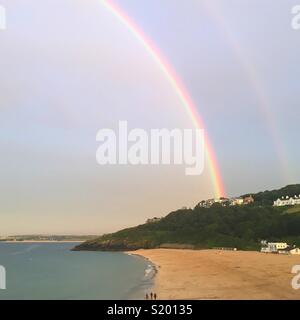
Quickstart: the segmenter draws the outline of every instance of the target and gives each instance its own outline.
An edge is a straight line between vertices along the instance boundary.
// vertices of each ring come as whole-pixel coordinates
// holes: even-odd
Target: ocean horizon
[[[146,292],[153,286],[153,276],[155,271],[151,262],[138,256],[117,252],[98,252],[70,251],[77,243],[42,243],[38,242],[26,243],[5,243],[0,243],[0,263],[6,270],[6,290],[0,290],[0,300],[12,299],[17,300],[57,300],[84,299],[100,300],[113,299],[117,300],[124,299],[143,299]]]

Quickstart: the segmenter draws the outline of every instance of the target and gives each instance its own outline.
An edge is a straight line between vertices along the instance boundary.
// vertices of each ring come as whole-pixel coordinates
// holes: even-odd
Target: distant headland
[[[277,190],[246,194],[239,197],[204,200],[198,203],[193,209],[183,208],[170,213],[165,217],[148,219],[146,223],[135,227],[129,228],[110,234],[106,234],[96,238],[88,240],[77,246],[72,250],[105,251],[128,251],[140,249],[169,248],[208,249],[220,247],[229,247],[244,250],[259,250],[262,240],[287,242],[300,247],[300,206],[297,202],[300,194],[300,184],[293,184]]]

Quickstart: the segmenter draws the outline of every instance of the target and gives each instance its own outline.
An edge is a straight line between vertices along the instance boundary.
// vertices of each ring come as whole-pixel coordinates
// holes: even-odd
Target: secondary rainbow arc
[[[182,104],[190,118],[196,128],[204,129],[203,121],[200,117],[196,107],[182,81],[177,74],[174,69],[162,54],[155,44],[146,35],[132,19],[118,6],[110,0],[101,0],[101,2],[119,21],[123,23],[144,47],[155,61],[177,94]],[[214,151],[207,135],[206,134],[205,139],[207,161],[209,168],[215,193],[215,197],[225,196],[225,191],[223,182]]]
[[[257,100],[260,113],[264,117],[266,126],[272,138],[272,142],[281,168],[282,179],[286,181],[293,181],[293,176],[289,169],[290,167],[286,147],[279,130],[277,121],[274,112],[272,112],[271,104],[268,96],[266,87],[261,78],[259,71],[251,61],[247,57],[247,51],[244,50],[243,46],[236,38],[233,32],[222,13],[222,12],[215,2],[211,1],[203,1],[202,4],[207,8],[207,12],[216,23],[223,35],[235,54],[251,86]]]

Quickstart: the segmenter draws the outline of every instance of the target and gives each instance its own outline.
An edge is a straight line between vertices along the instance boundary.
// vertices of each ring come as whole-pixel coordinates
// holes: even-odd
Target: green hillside
[[[300,195],[300,184],[296,184],[292,185],[289,185],[280,189],[277,190],[267,191],[260,192],[253,195],[256,204],[259,205],[272,205],[275,200],[282,197]],[[246,194],[242,197],[247,196]]]
[[[255,203],[250,205],[226,207],[216,204],[209,208],[202,208],[197,206],[193,209],[183,209],[170,213],[164,218],[157,222],[143,224],[136,227],[125,229],[112,234],[108,234],[92,240],[89,240],[74,248],[74,250],[93,250],[114,251],[133,250],[141,248],[157,248],[163,246],[180,246],[192,247],[196,249],[204,248],[223,247],[235,247],[239,249],[249,250],[258,249],[260,245],[260,241],[264,239],[271,241],[285,241],[300,246],[300,210],[293,208],[279,207],[273,207],[269,204],[287,191],[293,191],[288,195],[300,194],[300,185],[296,185],[286,187],[280,190],[262,192],[254,195]]]

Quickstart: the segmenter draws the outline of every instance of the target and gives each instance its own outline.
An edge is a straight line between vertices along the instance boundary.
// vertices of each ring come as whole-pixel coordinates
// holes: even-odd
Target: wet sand
[[[265,254],[257,252],[236,251],[200,250],[160,249],[153,250],[138,250],[134,252],[152,261],[157,267],[158,272],[155,278],[155,286],[153,290],[158,294],[159,299],[300,299],[300,290],[294,290],[291,285],[292,278],[296,275],[291,273],[293,265],[300,265],[300,256],[283,255],[273,254]]]

